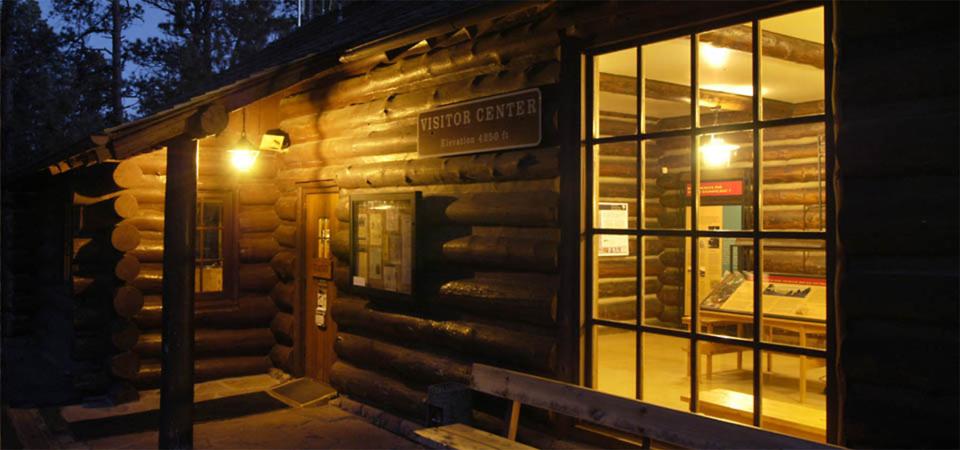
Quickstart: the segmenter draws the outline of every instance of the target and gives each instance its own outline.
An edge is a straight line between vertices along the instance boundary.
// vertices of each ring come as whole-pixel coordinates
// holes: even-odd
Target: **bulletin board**
[[[416,252],[417,203],[420,197],[420,192],[394,194],[372,194],[354,195],[350,196],[351,266],[351,286],[353,290],[383,297],[409,299],[415,292],[415,282],[417,261]]]

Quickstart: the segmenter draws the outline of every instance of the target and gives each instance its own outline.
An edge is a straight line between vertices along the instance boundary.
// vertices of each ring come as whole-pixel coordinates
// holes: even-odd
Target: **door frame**
[[[293,350],[292,375],[299,378],[305,376],[306,346],[305,337],[307,324],[312,322],[312,314],[308,317],[305,305],[306,298],[305,294],[307,278],[307,247],[304,243],[306,231],[306,196],[314,194],[334,194],[340,192],[334,180],[319,180],[297,184],[297,194],[296,253],[297,257],[296,272],[295,299],[293,303],[295,323],[293,342],[294,346]]]

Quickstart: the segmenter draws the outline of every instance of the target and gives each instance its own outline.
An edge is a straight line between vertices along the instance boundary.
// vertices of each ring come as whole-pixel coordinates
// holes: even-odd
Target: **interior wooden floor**
[[[764,373],[761,386],[762,400],[766,402],[764,417],[779,413],[818,432],[826,422],[825,369],[821,364],[807,370],[807,388],[802,403],[799,385],[799,356],[773,354],[772,359],[772,370]],[[688,375],[687,340],[649,333],[645,333],[643,348],[643,391],[639,397],[646,402],[689,412],[690,379]],[[635,397],[636,375],[636,335],[632,332],[603,328],[597,337],[596,354],[597,374],[596,385],[599,390],[627,397]],[[702,398],[705,392],[719,393],[727,391],[739,392],[750,397],[738,396],[747,403],[735,406],[741,409],[740,420],[749,421],[752,409],[753,359],[752,351],[746,349],[742,355],[742,366],[737,368],[737,353],[714,354],[712,373],[707,377],[705,354],[700,356],[700,390]],[[700,410],[707,414],[737,420],[728,413],[714,411],[702,404]],[[765,370],[767,354],[762,357]],[[786,432],[791,432],[789,423]]]

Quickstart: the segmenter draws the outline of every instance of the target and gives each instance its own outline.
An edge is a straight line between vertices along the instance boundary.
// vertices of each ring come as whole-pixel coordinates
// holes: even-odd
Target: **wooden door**
[[[336,336],[336,326],[329,311],[336,294],[336,289],[333,279],[333,258],[330,247],[331,239],[338,223],[335,212],[337,201],[337,192],[306,191],[303,196],[304,213],[301,236],[302,254],[305,258],[305,278],[302,292],[301,313],[299,318],[303,333],[303,360],[304,375],[325,383],[329,382],[329,373],[336,356],[333,348]],[[326,304],[320,305],[325,294]]]

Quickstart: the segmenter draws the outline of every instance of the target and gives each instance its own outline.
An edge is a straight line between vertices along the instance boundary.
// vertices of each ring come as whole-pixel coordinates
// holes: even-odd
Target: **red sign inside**
[[[701,182],[700,185],[699,192],[701,197],[730,196],[738,196],[743,194],[743,182],[740,180],[733,180],[731,181],[709,181]],[[691,187],[690,183],[687,183],[686,188],[686,195],[691,196]]]

